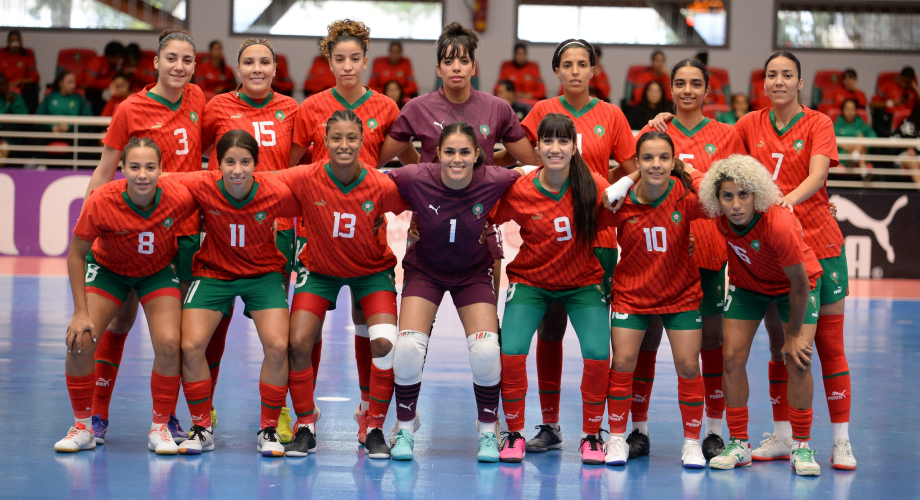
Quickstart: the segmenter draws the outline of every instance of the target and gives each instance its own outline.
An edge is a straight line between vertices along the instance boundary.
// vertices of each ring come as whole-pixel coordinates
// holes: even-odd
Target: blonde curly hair
[[[754,207],[757,212],[764,213],[782,197],[780,190],[774,182],[769,172],[764,166],[751,156],[734,154],[727,158],[713,163],[701,182],[699,192],[699,198],[705,212],[712,217],[717,217],[723,214],[719,199],[719,191],[724,181],[734,181],[754,196]]]
[[[320,40],[319,45],[320,52],[329,60],[331,57],[331,53],[335,45],[342,42],[350,40],[356,41],[361,45],[363,54],[366,54],[370,46],[370,28],[366,26],[363,22],[349,19],[335,21],[327,27],[328,32],[326,37]]]

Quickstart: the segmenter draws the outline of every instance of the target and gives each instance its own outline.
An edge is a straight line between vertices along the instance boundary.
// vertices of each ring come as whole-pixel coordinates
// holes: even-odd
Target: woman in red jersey
[[[205,353],[211,336],[221,319],[229,314],[237,296],[241,297],[255,323],[264,352],[259,388],[261,399],[261,417],[257,448],[263,456],[284,456],[284,449],[277,436],[278,419],[287,395],[288,373],[288,306],[282,271],[286,258],[275,246],[272,223],[276,218],[297,216],[301,206],[289,188],[268,172],[254,172],[259,162],[259,146],[247,131],[233,130],[223,135],[216,145],[217,160],[221,170],[182,175],[177,178],[189,189],[204,214],[204,228],[207,236],[194,258],[194,280],[184,301],[182,319],[183,386],[193,423],[189,437],[179,448],[181,454],[197,454],[214,449],[210,412],[211,382]]]
[[[158,144],[163,152],[162,170],[167,173],[200,171],[201,167],[200,123],[205,107],[204,95],[197,86],[189,83],[195,69],[195,45],[188,33],[182,30],[165,30],[160,35],[158,48],[154,63],[158,73],[158,82],[129,97],[116,109],[103,141],[103,153],[87,188],[87,196],[95,189],[113,178],[124,148],[131,137],[149,137]],[[125,301],[115,318],[102,335],[96,354],[96,377],[112,381],[97,391],[93,404],[93,426],[98,444],[104,443],[108,422],[108,407],[116,379],[126,336],[135,321],[138,302],[133,293]],[[199,219],[191,216],[175,228],[179,249],[177,272],[184,297],[192,277],[192,257],[199,247]],[[169,425],[175,439],[180,441],[187,436],[173,415]]]
[[[181,307],[178,279],[174,259],[177,249],[175,232],[180,222],[195,212],[193,201],[187,189],[175,183],[157,182],[162,172],[160,150],[151,139],[132,137],[124,147],[123,169],[126,179],[108,183],[94,190],[86,202],[75,230],[67,260],[75,311],[67,332],[66,379],[76,422],[66,437],[54,445],[57,452],[74,452],[95,448],[96,442],[92,429],[92,401],[97,387],[110,383],[109,379],[99,379],[94,372],[94,354],[99,333],[98,325],[108,325],[133,290],[139,296],[147,317],[154,353],[151,387],[153,399],[153,422],[148,437],[148,448],[158,454],[174,455],[179,452],[167,425],[175,404],[180,383],[179,322]]]
[[[723,453],[710,461],[710,469],[730,469],[751,465],[751,450],[747,436],[749,387],[745,368],[755,334],[768,308],[775,304],[783,323],[784,335],[782,353],[789,365],[789,397],[794,439],[798,445],[791,452],[791,464],[797,475],[820,475],[820,469],[807,445],[811,426],[811,410],[814,387],[811,371],[812,342],[815,338],[822,283],[822,269],[814,252],[804,241],[801,224],[786,208],[778,206],[781,194],[762,165],[749,156],[734,155],[712,165],[700,187],[701,202],[709,215],[715,217],[718,229],[726,241],[730,270],[730,287],[724,310],[724,386],[730,441]]]

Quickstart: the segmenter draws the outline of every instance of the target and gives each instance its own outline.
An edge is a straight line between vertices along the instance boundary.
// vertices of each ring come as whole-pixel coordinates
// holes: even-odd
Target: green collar
[[[539,174],[534,177],[533,182],[534,185],[539,192],[551,199],[557,202],[563,199],[569,187],[570,179],[571,178],[567,178],[561,187],[558,193],[553,193],[545,188],[542,184],[539,178]]]
[[[137,206],[130,198],[127,191],[122,192],[122,198],[131,210],[145,219],[149,219],[153,212],[157,208],[161,198],[162,191],[161,187],[157,187],[153,206],[148,211],[144,211]]]
[[[183,98],[181,95],[179,100],[175,103],[171,102],[165,98],[148,90],[146,94],[147,97],[165,106],[174,112],[179,110],[182,103]]]
[[[669,181],[669,185],[667,190],[657,199],[651,203],[643,203],[638,200],[635,193],[635,189],[630,190],[629,193],[630,198],[634,204],[639,205],[648,205],[656,209],[668,196],[673,188],[675,184],[675,179],[671,178]]]
[[[798,120],[805,116],[804,111],[800,112],[794,116],[792,120],[781,130],[776,127],[775,116],[774,111],[772,108],[769,113],[769,119],[774,130],[779,136],[783,136],[787,132],[796,124]]]
[[[240,99],[248,105],[255,109],[261,109],[265,107],[273,100],[274,94],[270,91],[267,97],[260,102],[258,102],[244,94],[242,91],[236,93]]]
[[[254,181],[249,195],[243,202],[239,202],[229,194],[224,185],[222,178],[217,181],[218,188],[233,208],[240,209],[244,208],[247,204],[253,200],[256,195],[259,184]]]
[[[680,132],[684,134],[688,138],[692,137],[708,124],[711,120],[711,119],[704,117],[702,121],[695,127],[691,130],[689,130],[684,126],[675,118],[672,122]]]
[[[593,97],[586,106],[580,110],[575,110],[570,103],[567,102],[564,96],[559,96],[558,98],[560,102],[567,111],[575,118],[579,118],[586,114],[598,104],[599,99]]]
[[[357,179],[347,186],[342,183],[335,175],[331,168],[331,164],[327,163],[324,166],[325,171],[329,177],[342,192],[347,195],[363,181],[366,175],[367,171],[364,167],[360,168],[360,172]]]
[[[733,223],[729,222],[729,226],[736,235],[743,237],[749,233],[755,226],[761,218],[762,214],[758,212],[755,212],[755,215],[752,220],[743,231],[738,231]]]
[[[348,101],[338,93],[334,86],[331,90],[332,96],[344,107],[348,110],[353,111],[359,107],[371,97],[373,93],[369,90],[365,88],[365,93],[359,99],[353,103],[348,103]]]

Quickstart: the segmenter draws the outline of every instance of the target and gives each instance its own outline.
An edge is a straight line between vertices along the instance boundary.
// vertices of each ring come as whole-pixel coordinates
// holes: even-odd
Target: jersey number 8
[[[143,232],[139,234],[139,239],[138,252],[142,254],[148,255],[154,253],[154,233],[150,232]]]

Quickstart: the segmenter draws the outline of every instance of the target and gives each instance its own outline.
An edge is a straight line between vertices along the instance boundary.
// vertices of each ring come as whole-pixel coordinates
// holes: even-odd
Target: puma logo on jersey
[[[760,148],[764,147],[765,143],[763,140],[761,140],[755,145]]]
[[[531,216],[532,220],[538,220],[542,219],[543,214],[542,213],[538,213],[536,214]]]
[[[430,206],[428,207],[434,211],[435,211],[436,215],[440,215],[438,213],[438,211],[441,207],[440,206],[436,208],[432,205],[428,205]]]
[[[410,403],[408,406],[403,404],[399,404],[398,407],[404,408],[408,411],[412,411],[412,406],[416,403]]]
[[[689,422],[685,422],[685,425],[689,427],[701,427],[701,423],[698,419],[694,419]]]
[[[828,401],[832,401],[846,399],[846,394],[847,390],[844,390],[840,392],[836,391],[832,391],[832,392],[831,396],[827,397]]]
[[[723,391],[716,389],[712,395],[711,394],[710,399],[721,399],[725,396],[724,395]]]
[[[163,124],[161,122],[157,122],[157,123],[151,126],[150,128],[153,129],[157,129],[162,128]]]
[[[643,403],[647,402],[647,395],[644,395],[634,394],[633,398],[633,402],[639,403]]]
[[[220,216],[221,215],[220,211],[212,209],[208,211],[210,212],[210,213],[216,216]]]
[[[230,118],[233,119],[238,119],[243,117],[243,113],[241,112],[234,115],[230,115]]]
[[[109,386],[112,379],[108,379],[108,380],[105,379],[100,377],[96,382],[96,386],[104,387],[108,387]]]
[[[889,227],[894,216],[899,210],[908,204],[908,198],[905,194],[895,201],[886,218],[880,221],[870,217],[852,201],[839,195],[833,195],[829,201],[837,206],[837,221],[849,221],[854,227],[871,230],[880,246],[885,250],[887,259],[891,263],[895,262],[895,252],[890,242]]]
[[[119,230],[121,231],[117,231],[116,234],[121,235],[128,234],[128,230]]]
[[[634,217],[627,219],[626,223],[634,224],[638,223],[638,217]]]
[[[616,414],[609,414],[610,421],[611,420],[615,422],[619,422],[624,421],[624,418],[625,412],[618,415]]]
[[[437,122],[433,122],[434,125],[436,125],[443,130],[443,123],[447,120],[443,120],[443,121],[439,123]]]
[[[319,206],[326,206],[327,203],[326,200],[319,200],[321,201],[316,201],[315,200],[314,205]]]

